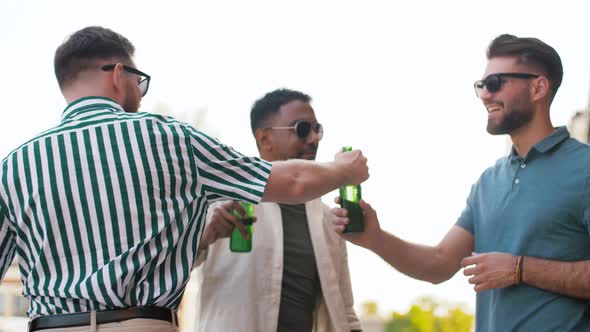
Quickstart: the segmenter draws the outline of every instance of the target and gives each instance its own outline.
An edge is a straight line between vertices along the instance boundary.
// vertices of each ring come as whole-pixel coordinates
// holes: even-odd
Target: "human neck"
[[[81,98],[92,96],[96,96],[108,98],[113,100],[120,104],[121,104],[121,100],[112,90],[106,89],[103,86],[96,82],[80,81],[62,89],[62,93],[67,103],[69,104]]]
[[[532,147],[553,133],[555,129],[549,119],[545,121],[538,121],[539,123],[532,121],[524,126],[510,133],[511,139],[515,150],[521,158],[525,158]]]

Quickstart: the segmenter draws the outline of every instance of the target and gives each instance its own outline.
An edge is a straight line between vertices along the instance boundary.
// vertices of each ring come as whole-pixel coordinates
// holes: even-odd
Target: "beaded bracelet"
[[[522,266],[523,256],[518,256],[515,261],[515,266],[516,264],[515,271],[515,283],[517,287],[522,281]]]

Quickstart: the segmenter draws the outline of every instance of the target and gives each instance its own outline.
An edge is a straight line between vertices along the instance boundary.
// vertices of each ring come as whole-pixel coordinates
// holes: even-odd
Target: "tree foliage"
[[[474,316],[464,311],[458,306],[438,303],[433,299],[429,297],[419,299],[406,313],[393,312],[391,320],[386,324],[386,332],[469,332],[473,330]]]

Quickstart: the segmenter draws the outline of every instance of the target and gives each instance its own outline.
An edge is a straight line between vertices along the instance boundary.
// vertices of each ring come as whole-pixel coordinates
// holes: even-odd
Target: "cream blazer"
[[[233,253],[229,251],[229,238],[220,239],[199,254],[195,263],[197,270],[196,331],[203,332],[219,331],[262,332],[275,332],[277,328],[283,269],[283,232],[281,210],[277,203],[261,203],[255,206],[255,215],[258,219],[253,228],[253,245],[251,253]],[[319,199],[305,203],[308,223],[317,265],[321,287],[321,294],[314,315],[314,332],[337,332],[361,329],[360,323],[353,309],[353,300],[348,265],[346,244],[333,230],[327,218],[330,209]],[[209,209],[215,208],[215,203]],[[207,223],[210,215],[208,212]]]

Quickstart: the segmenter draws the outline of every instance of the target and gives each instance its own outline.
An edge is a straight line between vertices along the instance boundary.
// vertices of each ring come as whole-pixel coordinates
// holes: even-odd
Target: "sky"
[[[129,38],[136,46],[136,67],[152,76],[152,83],[140,109],[147,112],[164,106],[180,115],[206,108],[207,120],[202,129],[215,133],[223,142],[250,156],[258,153],[249,128],[249,111],[253,102],[267,92],[282,87],[300,90],[312,96],[317,118],[326,130],[316,159],[328,162],[342,145],[360,148],[369,159],[370,179],[362,185],[364,198],[377,210],[383,228],[408,241],[435,246],[458,219],[471,185],[485,169],[506,153],[509,143],[507,136],[490,136],[485,132],[487,113],[473,91],[473,82],[481,78],[486,64],[485,49],[493,38],[503,33],[539,38],[556,48],[564,64],[564,80],[551,109],[554,126],[566,125],[574,112],[587,107],[590,75],[590,46],[585,7],[582,1],[559,2],[555,1],[372,1],[183,1],[43,1],[21,0],[0,3],[0,45],[2,116],[0,123],[0,159],[34,135],[58,123],[66,104],[60,93],[53,72],[53,57],[56,47],[75,31],[92,24],[110,28]],[[445,284],[433,285],[405,277],[369,251],[349,244],[349,261],[356,304],[371,300],[377,301],[383,313],[406,310],[414,300],[427,294],[446,302],[463,303],[466,309],[474,312],[475,294],[461,272]],[[335,192],[323,198],[331,206]]]

